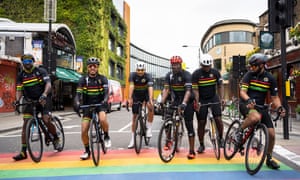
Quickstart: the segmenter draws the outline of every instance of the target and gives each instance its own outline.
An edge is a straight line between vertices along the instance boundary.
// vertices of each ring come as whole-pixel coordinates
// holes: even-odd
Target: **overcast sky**
[[[202,37],[208,28],[216,22],[228,19],[247,19],[255,23],[259,23],[259,16],[266,11],[268,7],[267,0],[125,0],[130,7],[131,18],[130,25],[131,34],[130,32],[131,43],[151,53],[167,58],[169,58],[174,55],[180,55],[190,69],[190,71],[198,67],[198,49]],[[181,45],[189,45],[190,47],[184,49]]]

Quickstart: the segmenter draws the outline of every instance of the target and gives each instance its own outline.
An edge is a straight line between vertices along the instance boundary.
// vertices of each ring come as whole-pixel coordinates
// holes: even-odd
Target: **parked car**
[[[122,102],[123,98],[122,95],[122,91],[120,82],[119,82],[115,80],[110,80],[109,78],[108,83],[109,94],[108,103],[108,107],[107,112],[109,113],[113,110],[111,109],[115,109],[119,111],[121,110]]]

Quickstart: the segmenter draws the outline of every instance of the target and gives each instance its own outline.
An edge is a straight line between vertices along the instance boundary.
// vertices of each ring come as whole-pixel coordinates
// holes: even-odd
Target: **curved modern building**
[[[258,46],[257,38],[256,34],[257,29],[257,25],[249,20],[241,19],[230,19],[217,22],[208,28],[208,29],[202,38],[200,46],[203,53],[207,53],[214,57],[214,68],[218,69],[225,80],[225,84],[228,84],[228,79],[230,71],[233,67],[235,58],[232,57],[236,56],[240,56],[245,57],[247,53],[251,51]],[[226,96],[232,96],[228,92],[228,88],[225,88]],[[237,93],[233,91],[234,94]],[[242,65],[245,66],[245,63]]]

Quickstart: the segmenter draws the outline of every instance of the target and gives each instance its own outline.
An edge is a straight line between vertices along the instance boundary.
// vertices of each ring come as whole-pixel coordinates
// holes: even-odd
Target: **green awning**
[[[61,80],[65,82],[72,82],[76,83],[78,82],[80,77],[81,77],[81,74],[80,74],[75,71],[71,69],[61,68],[63,67],[57,67],[56,70],[56,77]]]

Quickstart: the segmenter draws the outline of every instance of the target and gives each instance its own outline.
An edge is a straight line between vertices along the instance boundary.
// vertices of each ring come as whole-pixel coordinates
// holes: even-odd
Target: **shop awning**
[[[81,74],[80,74],[75,71],[71,69],[61,68],[63,67],[57,67],[56,70],[56,77],[61,80],[65,82],[72,82],[76,83],[78,82],[80,77],[81,77]]]

